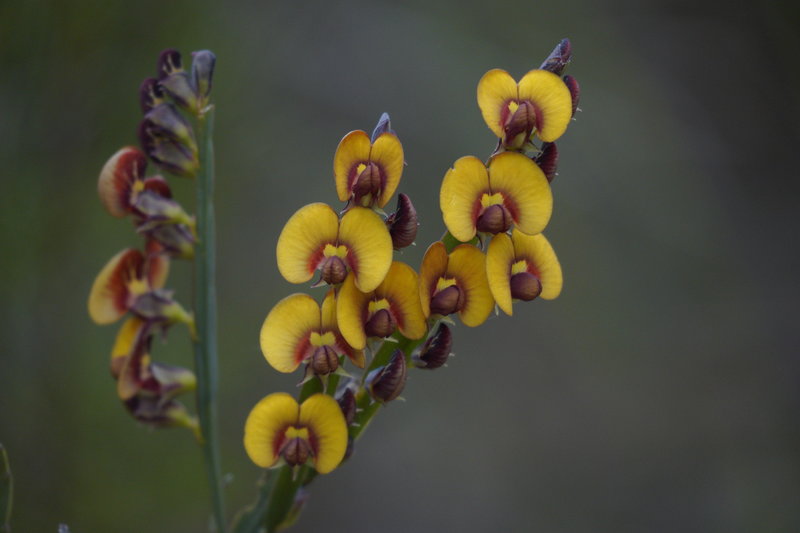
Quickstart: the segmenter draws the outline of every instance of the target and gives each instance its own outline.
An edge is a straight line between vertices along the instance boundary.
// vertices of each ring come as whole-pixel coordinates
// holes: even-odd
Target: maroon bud
[[[548,181],[548,182],[552,182],[556,174],[558,159],[558,150],[555,143],[548,143],[546,142],[542,144],[542,150],[540,154],[534,158],[534,162],[540,167]]]
[[[338,355],[332,347],[328,345],[324,345],[316,348],[312,354],[310,364],[312,369],[316,375],[326,375],[336,370],[339,365]]]
[[[540,67],[540,69],[548,70],[560,76],[567,65],[571,60],[571,42],[566,38],[560,41],[553,50]]]
[[[193,61],[191,69],[192,83],[198,94],[203,99],[207,99],[211,91],[216,57],[211,51],[206,50],[192,52]]]
[[[455,284],[442,290],[435,294],[430,303],[430,310],[431,314],[436,314],[445,316],[461,310],[465,302],[464,294]]]
[[[528,272],[520,272],[512,276],[510,280],[510,286],[512,298],[525,301],[530,301],[536,298],[541,292],[542,288],[540,280],[535,276]]]
[[[347,275],[347,267],[344,261],[339,256],[332,256],[325,259],[321,267],[321,276],[323,281],[330,285],[336,285],[343,282]]]
[[[144,120],[139,124],[138,133],[140,145],[149,158],[163,169],[178,176],[195,177],[199,164],[195,153],[193,153],[186,147],[164,135],[162,131],[150,121]]]
[[[577,109],[579,103],[580,91],[580,87],[576,79],[570,75],[566,75],[563,79],[569,90],[571,95],[572,101],[572,115],[574,115]]]
[[[379,402],[384,403],[394,400],[400,395],[405,385],[407,374],[407,369],[405,360],[405,356],[401,350],[395,350],[389,362],[386,366],[380,367],[375,369],[368,374],[366,381],[366,386],[372,398]]]
[[[384,112],[381,116],[374,129],[371,136],[371,142],[374,143],[379,136],[384,133],[395,133],[391,128],[390,117],[388,113]]]
[[[370,196],[370,203],[378,197],[383,187],[383,178],[380,169],[375,163],[369,162],[361,173],[357,176],[353,186],[353,192],[357,204],[362,204],[361,200],[366,197]]]
[[[312,451],[307,440],[299,437],[295,437],[287,441],[280,450],[283,457],[290,466],[296,466],[305,464],[311,455]]]
[[[337,400],[344,416],[347,426],[351,425],[355,419],[357,409],[357,405],[355,395],[350,388],[345,388]]]
[[[537,123],[537,118],[536,111],[532,103],[528,101],[523,101],[512,115],[509,116],[504,127],[505,138],[507,143],[514,141],[517,136],[521,134],[525,135],[525,141],[530,135]]]
[[[194,246],[196,242],[196,238],[190,229],[184,224],[176,224],[168,222],[159,224],[146,221],[136,229],[147,236],[150,241],[161,245],[161,250],[171,257],[190,260],[194,258]]]
[[[416,366],[420,368],[433,369],[441,367],[447,360],[451,354],[452,342],[452,333],[450,328],[444,323],[440,323],[435,334],[428,338],[417,355],[413,357]]]
[[[164,93],[156,78],[147,78],[142,83],[139,90],[140,105],[143,113],[146,113],[156,106],[164,102]]]
[[[505,232],[511,227],[512,222],[512,218],[506,207],[497,203],[486,208],[482,214],[478,218],[476,222],[477,231],[494,234]]]
[[[176,109],[173,105],[166,103],[156,106],[144,115],[144,121],[147,122],[155,134],[168,138],[184,146],[193,153],[197,153],[197,147],[193,129],[189,123]]]
[[[388,309],[380,309],[369,318],[365,325],[365,332],[368,337],[378,337],[382,338],[387,337],[395,331],[397,323]]]
[[[161,80],[173,73],[182,71],[181,53],[172,47],[164,50],[160,53],[157,65],[158,79]]]
[[[410,246],[414,241],[416,237],[419,224],[416,210],[407,195],[400,193],[398,197],[397,207],[396,211],[389,216],[386,221],[392,240],[394,249],[397,250]]]
[[[175,72],[165,77],[159,81],[159,85],[162,87],[164,92],[169,95],[176,105],[189,111],[194,114],[198,113],[200,105],[198,96],[189,76],[186,72]]]

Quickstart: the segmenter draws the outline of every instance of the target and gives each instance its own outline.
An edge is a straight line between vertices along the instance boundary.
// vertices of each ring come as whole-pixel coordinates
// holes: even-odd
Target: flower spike
[[[356,205],[385,207],[394,193],[401,179],[404,163],[403,149],[398,137],[388,129],[372,140],[364,131],[359,130],[348,133],[339,143],[334,158],[334,172],[337,194],[341,201],[346,202],[353,199]],[[388,116],[384,127],[389,129]],[[375,131],[381,131],[381,121]]]

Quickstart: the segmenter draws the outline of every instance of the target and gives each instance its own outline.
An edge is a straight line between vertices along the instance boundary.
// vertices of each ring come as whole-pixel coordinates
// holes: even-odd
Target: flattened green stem
[[[10,521],[13,498],[13,479],[6,451],[3,445],[0,443],[0,533],[10,533]]]
[[[217,392],[218,386],[216,288],[215,225],[213,200],[214,190],[214,164],[213,141],[214,110],[212,106],[206,113],[198,118],[197,123],[200,142],[200,169],[197,177],[196,192],[196,207],[198,242],[195,249],[195,266],[194,285],[196,338],[195,343],[195,369],[197,376],[197,410],[201,428],[203,450],[210,487],[214,521],[217,533],[224,533],[226,529],[223,490],[221,479],[218,439]]]

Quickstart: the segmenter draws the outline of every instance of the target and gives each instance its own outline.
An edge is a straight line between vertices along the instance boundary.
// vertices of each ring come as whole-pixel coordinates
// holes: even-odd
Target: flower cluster
[[[158,78],[147,78],[140,87],[140,100],[143,116],[138,129],[141,149],[130,146],[118,150],[102,168],[98,182],[98,191],[102,204],[111,215],[118,218],[130,217],[137,233],[144,238],[143,249],[126,248],[110,259],[95,279],[88,301],[89,316],[98,324],[111,324],[130,314],[120,329],[112,350],[111,373],[117,383],[118,396],[134,418],[150,426],[184,426],[197,430],[197,421],[175,397],[194,388],[196,381],[192,371],[152,361],[150,354],[153,337],[158,333],[165,335],[168,328],[175,323],[187,324],[193,332],[193,316],[173,298],[173,292],[164,288],[171,259],[193,259],[196,240],[195,221],[173,197],[168,181],[159,174],[147,175],[148,160],[164,171],[178,176],[193,177],[199,167],[195,137],[191,124],[180,112],[179,107],[192,116],[199,116],[207,106],[215,57],[210,51],[194,52],[190,73],[182,70],[180,53],[171,49],[162,52],[158,62]]]
[[[383,210],[397,189],[405,166],[403,147],[384,113],[371,136],[361,130],[344,135],[334,155],[333,172],[337,196],[345,204],[339,212],[325,203],[313,203],[298,210],[286,223],[277,241],[278,270],[290,283],[306,283],[317,277],[314,286],[328,286],[321,303],[303,292],[290,295],[274,306],[263,323],[260,338],[262,353],[272,368],[286,373],[305,368],[299,402],[286,393],[269,394],[252,409],[245,425],[244,445],[250,458],[262,468],[284,464],[295,469],[309,462],[319,474],[330,472],[351,452],[353,442],[381,406],[401,395],[409,368],[435,369],[443,366],[451,354],[453,337],[449,315],[457,314],[466,326],[480,326],[497,306],[511,316],[514,300],[555,299],[562,289],[562,271],[552,247],[541,233],[550,221],[553,205],[550,183],[555,175],[558,154],[555,141],[564,133],[577,107],[579,88],[573,77],[561,76],[571,56],[570,43],[565,38],[540,68],[526,73],[518,83],[504,70],[491,70],[478,82],[478,104],[489,129],[498,137],[498,145],[486,162],[474,156],[461,157],[445,174],[440,193],[440,206],[448,232],[426,250],[419,272],[392,255],[415,240],[418,225],[416,211],[407,195],[398,195],[397,210],[387,216]]]

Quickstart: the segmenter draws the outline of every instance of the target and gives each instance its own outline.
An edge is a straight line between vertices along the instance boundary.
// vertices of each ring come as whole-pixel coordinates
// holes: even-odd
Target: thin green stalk
[[[7,455],[4,446],[0,443],[0,532],[5,533],[10,532],[10,521],[13,497],[13,479]]]
[[[221,478],[218,438],[217,396],[218,384],[216,292],[215,287],[216,266],[215,247],[215,227],[213,197],[214,193],[214,164],[213,141],[214,110],[213,106],[197,120],[200,154],[200,167],[197,178],[196,210],[198,241],[195,248],[194,304],[196,329],[195,348],[195,368],[197,376],[197,410],[200,423],[204,456],[210,487],[214,522],[218,533],[224,533],[226,529],[223,490]]]

